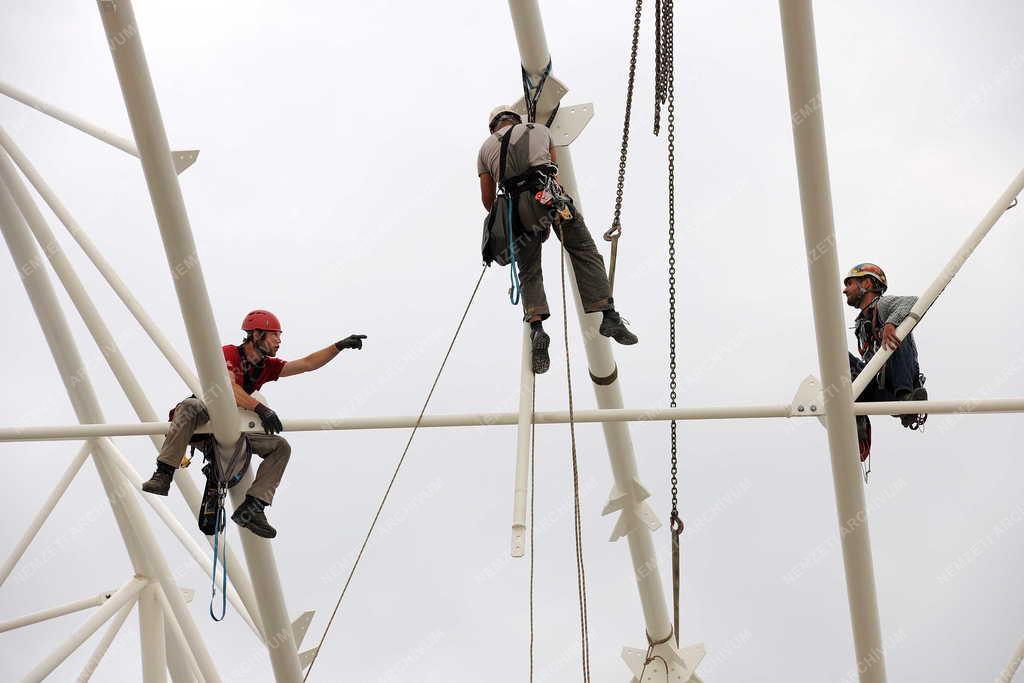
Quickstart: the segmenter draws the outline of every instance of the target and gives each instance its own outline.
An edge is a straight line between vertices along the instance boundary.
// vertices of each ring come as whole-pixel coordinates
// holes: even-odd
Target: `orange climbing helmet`
[[[844,285],[851,279],[868,277],[877,283],[879,293],[884,293],[887,289],[887,278],[882,268],[875,264],[871,263],[861,263],[852,267],[848,273],[844,278]]]

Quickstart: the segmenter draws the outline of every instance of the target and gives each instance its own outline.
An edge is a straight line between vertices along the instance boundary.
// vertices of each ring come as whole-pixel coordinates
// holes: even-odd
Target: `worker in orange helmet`
[[[878,350],[883,347],[894,351],[881,370],[855,400],[868,401],[926,401],[929,395],[923,386],[925,379],[920,371],[917,348],[912,333],[902,340],[896,335],[896,329],[911,312],[918,297],[884,295],[888,287],[887,277],[881,267],[871,262],[854,265],[845,277],[843,291],[848,305],[860,310],[854,326],[860,357],[849,354],[851,377],[855,379]],[[861,460],[866,459],[870,453],[871,433],[870,422],[867,416],[857,416]],[[904,427],[916,429],[925,422],[927,415],[898,415]]]
[[[282,331],[278,318],[270,311],[259,309],[247,313],[240,328],[247,334],[240,345],[224,345],[222,349],[236,403],[239,407],[256,412],[261,421],[264,433],[251,432],[245,434],[240,446],[243,457],[217,453],[213,444],[200,445],[208,459],[217,458],[218,471],[229,484],[236,483],[248,469],[252,452],[263,459],[252,484],[246,493],[245,502],[236,509],[232,517],[235,522],[263,538],[273,538],[277,533],[267,519],[264,508],[272,503],[290,456],[290,444],[279,434],[284,428],[276,412],[250,395],[268,382],[319,369],[346,349],[361,349],[366,335],[355,334],[297,360],[285,361],[277,358]],[[171,426],[157,459],[157,468],[151,479],[143,484],[142,489],[149,493],[166,496],[175,472],[182,463],[186,448],[198,428],[209,421],[209,412],[200,399],[193,396],[178,403],[171,413]]]

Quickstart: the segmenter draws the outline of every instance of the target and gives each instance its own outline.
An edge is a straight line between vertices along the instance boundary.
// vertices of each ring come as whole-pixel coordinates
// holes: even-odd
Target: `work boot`
[[[897,391],[895,397],[897,401],[923,401],[928,399],[928,395],[927,391],[922,385],[911,390],[903,389]],[[915,429],[922,424],[927,416],[921,416],[917,414],[903,414],[898,416],[903,426]]]
[[[542,374],[547,372],[550,367],[549,347],[550,343],[550,336],[541,328],[536,328],[531,332],[532,346],[532,367],[534,374]]]
[[[638,341],[638,337],[627,328],[619,313],[613,310],[607,310],[603,312],[604,317],[600,325],[599,331],[602,336],[613,338],[618,343],[624,345],[635,345]]]
[[[246,496],[245,501],[235,510],[231,519],[241,526],[247,528],[256,535],[268,539],[274,538],[277,534],[276,530],[270,524],[264,512],[265,503],[252,496]]]
[[[150,479],[142,484],[142,490],[145,492],[163,496],[167,496],[176,469],[158,460],[156,470]]]

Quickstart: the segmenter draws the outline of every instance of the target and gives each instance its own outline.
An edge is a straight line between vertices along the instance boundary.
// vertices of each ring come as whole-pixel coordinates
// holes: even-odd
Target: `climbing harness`
[[[473,289],[444,357],[436,374],[432,384],[389,482],[373,517],[371,523],[345,582],[340,595],[319,642],[303,678],[304,683],[308,679],[315,663],[356,571],[396,480],[434,392],[477,293],[487,268],[484,266]]]
[[[559,239],[562,246],[560,255],[563,320],[563,335],[565,343],[566,372],[568,388],[569,422],[571,443],[571,456],[574,502],[575,536],[579,603],[580,611],[582,662],[584,683],[590,683],[589,632],[585,569],[583,553],[582,522],[579,488],[579,478],[574,419],[574,403],[571,376],[571,368],[568,337],[568,325],[565,258],[568,254],[563,240]]]

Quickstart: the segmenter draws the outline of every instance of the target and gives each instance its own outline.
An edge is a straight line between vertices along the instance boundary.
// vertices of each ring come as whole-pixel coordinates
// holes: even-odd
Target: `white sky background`
[[[222,339],[238,341],[237,323],[254,306],[277,311],[286,327],[281,357],[294,359],[356,331],[370,335],[364,351],[344,353],[325,369],[265,387],[264,393],[284,418],[416,413],[478,273],[480,220],[475,161],[488,109],[519,94],[519,63],[505,2],[444,3],[136,3],[140,29],[173,148],[200,148],[199,161],[180,178]],[[817,3],[816,17],[840,267],[871,259],[886,267],[894,294],[920,294],[1020,168],[1024,153],[1024,55],[1019,2]],[[747,1],[723,8],[677,2],[680,403],[685,406],[789,402],[802,378],[817,370],[777,4]],[[705,681],[847,681],[854,661],[825,433],[815,421],[681,423],[681,506],[684,519],[684,643],[706,643]],[[515,433],[512,427],[421,431],[311,680],[523,681],[527,674],[527,560],[508,559]],[[1020,421],[1018,416],[934,417],[920,434],[875,417],[874,473],[867,491],[880,608],[891,681],[993,681],[1023,634]],[[289,434],[295,453],[270,517],[280,532],[274,546],[290,613],[318,610],[304,646],[316,643],[407,435],[405,431]],[[185,356],[188,342],[138,161],[5,98],[0,119]],[[1024,389],[1018,285],[1023,208],[1000,221],[918,330],[921,359],[932,398],[1020,397]],[[651,137],[651,16],[646,13],[615,300],[642,340],[638,347],[616,349],[627,407],[667,403],[667,327],[664,141]],[[572,88],[565,103],[595,102],[597,115],[572,150],[592,233],[606,229],[613,203],[633,3],[543,2],[556,75]],[[96,9],[92,3],[6,1],[0,28],[0,78],[125,136],[131,133]],[[91,595],[124,583],[133,572],[92,465],[85,466],[0,594],[0,621]],[[579,664],[567,427],[538,428],[537,680],[576,680]],[[645,641],[626,543],[607,543],[615,519],[598,516],[612,482],[600,429],[578,428],[594,680],[629,680],[618,651]],[[508,270],[490,270],[432,403],[431,412],[515,410],[519,390],[519,313],[506,300]],[[1,424],[67,424],[76,421],[14,267],[0,267],[6,387]],[[197,590],[191,609],[228,681],[270,681],[270,664],[236,614],[216,625],[207,616],[208,581],[146,507],[180,584]],[[0,546],[6,556],[79,446],[65,443],[4,444],[4,510]],[[55,219],[52,223],[159,412],[189,393]],[[0,635],[0,680],[19,679],[86,618],[80,613]],[[658,423],[631,426],[642,477],[662,518],[668,509],[668,426]],[[111,422],[136,420],[70,303],[64,307]],[[140,673],[137,619],[132,616],[92,680],[138,680]],[[556,343],[552,371],[538,381],[538,410],[566,408],[560,313],[548,325]],[[594,407],[577,322],[571,319],[572,376],[579,408]],[[144,476],[154,467],[149,440],[127,437],[116,441]],[[544,255],[551,307],[560,308],[555,241]],[[57,670],[55,680],[73,680],[92,650],[94,638]],[[669,595],[668,533],[655,535]],[[174,493],[168,503],[193,531],[184,502]]]

